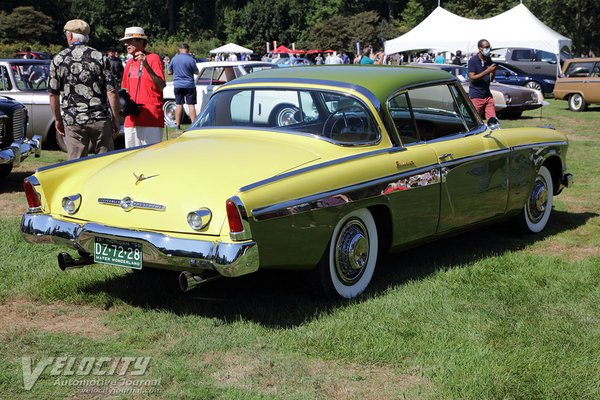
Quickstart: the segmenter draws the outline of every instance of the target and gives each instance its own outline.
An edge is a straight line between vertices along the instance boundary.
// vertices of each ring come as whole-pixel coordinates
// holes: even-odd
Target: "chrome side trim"
[[[441,166],[449,168],[458,164],[462,164],[467,162],[474,161],[489,157],[494,156],[506,154],[511,152],[510,147],[505,149],[501,149],[478,154],[476,155],[459,158],[454,159],[440,163]]]
[[[419,188],[441,183],[446,170],[440,171],[439,164],[433,164],[428,166],[380,178],[330,191],[282,202],[252,210],[253,217],[257,220],[263,220],[307,212],[354,202],[377,196],[386,195],[399,190],[405,190],[398,188],[404,184],[408,185],[407,189]]]
[[[183,239],[174,237],[161,233],[112,227],[94,223],[75,223],[58,220],[47,214],[35,214],[25,213],[22,218],[20,229],[25,240],[31,243],[53,243],[65,245],[71,248],[93,254],[96,236],[107,238],[141,243],[143,247],[143,262],[146,264],[177,268],[192,271],[202,269],[212,269],[224,276],[231,277],[243,275],[256,271],[259,267],[259,256],[257,244],[253,241],[248,241],[237,243],[225,243],[218,240],[192,239]]]
[[[511,148],[515,150],[520,150],[530,148],[548,147],[551,146],[564,146],[568,145],[568,142],[564,141],[558,141],[554,142],[542,142],[530,144],[515,146]]]
[[[286,178],[308,172],[317,169],[327,167],[362,158],[372,157],[373,156],[386,153],[393,153],[406,150],[398,146],[392,148],[381,149],[365,153],[358,154],[338,159],[325,162],[315,165],[291,171],[247,185],[240,188],[240,192],[245,192],[277,181]]]

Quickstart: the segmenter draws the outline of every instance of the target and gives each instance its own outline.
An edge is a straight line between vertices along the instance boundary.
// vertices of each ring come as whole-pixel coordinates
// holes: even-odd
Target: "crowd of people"
[[[51,110],[55,121],[56,132],[64,140],[70,160],[86,156],[89,148],[94,148],[98,154],[114,149],[113,141],[120,129],[119,114],[125,115],[124,128],[125,146],[129,148],[161,142],[164,124],[163,105],[163,90],[166,86],[165,73],[173,76],[176,105],[175,117],[178,130],[183,116],[183,105],[188,104],[191,120],[195,119],[196,90],[194,78],[199,72],[188,45],[183,43],[174,57],[166,59],[147,51],[148,38],[142,27],[128,27],[120,40],[127,54],[125,64],[115,49],[109,49],[106,55],[89,45],[90,26],[83,20],[77,19],[66,22],[64,29],[67,47],[52,58],[48,83]],[[483,38],[478,44],[479,52],[468,60],[470,87],[469,95],[477,110],[488,119],[495,116],[494,105],[489,87],[494,78],[496,65],[492,61],[490,55],[490,43]],[[404,64],[404,53],[386,58],[383,51],[375,51],[370,45],[351,61],[355,64]],[[314,57],[314,64],[351,64],[350,57],[344,52],[329,51],[324,56],[318,52]],[[425,53],[406,61],[446,63],[446,58],[439,54],[431,60]],[[452,64],[463,64],[462,53],[458,50]],[[281,55],[275,57],[266,55],[265,60],[276,61]],[[229,55],[227,60],[238,60],[234,55]]]

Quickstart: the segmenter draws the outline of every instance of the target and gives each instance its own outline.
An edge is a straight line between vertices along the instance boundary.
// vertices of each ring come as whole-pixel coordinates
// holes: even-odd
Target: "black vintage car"
[[[38,158],[41,152],[41,136],[36,135],[31,139],[27,139],[25,135],[28,121],[28,116],[26,107],[22,104],[6,96],[0,96],[0,178],[7,176],[11,171],[13,166],[17,166],[30,155],[33,154]]]

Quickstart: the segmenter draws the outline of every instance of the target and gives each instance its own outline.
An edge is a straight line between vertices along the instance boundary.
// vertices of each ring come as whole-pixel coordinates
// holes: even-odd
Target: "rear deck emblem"
[[[139,175],[133,173],[136,179],[135,185],[137,185],[142,181],[155,177],[159,176],[158,174],[147,176],[146,177],[143,173]]]
[[[159,211],[166,211],[166,206],[158,204],[144,202],[134,201],[131,197],[127,196],[122,199],[99,198],[98,201],[101,204],[114,206],[121,207],[124,211],[128,212],[135,208],[139,209],[143,209]]]

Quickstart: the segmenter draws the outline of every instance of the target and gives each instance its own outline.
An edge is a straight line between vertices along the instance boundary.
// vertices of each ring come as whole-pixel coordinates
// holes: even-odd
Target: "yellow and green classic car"
[[[45,167],[24,180],[29,209],[22,217],[21,229],[28,242],[60,242],[79,254],[59,253],[59,265],[63,270],[93,263],[109,264],[135,269],[157,268],[178,271],[183,291],[219,276],[235,277],[262,269],[313,269],[324,292],[335,297],[351,298],[360,295],[370,283],[380,251],[395,251],[479,225],[512,218],[527,232],[537,233],[544,229],[551,214],[553,197],[572,181],[566,165],[567,136],[548,128],[506,129],[480,119],[456,78],[443,71],[416,68],[357,66],[319,66],[263,71],[236,79],[217,90],[196,122],[179,139]]]

